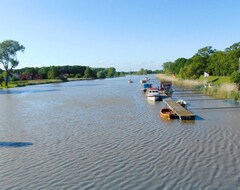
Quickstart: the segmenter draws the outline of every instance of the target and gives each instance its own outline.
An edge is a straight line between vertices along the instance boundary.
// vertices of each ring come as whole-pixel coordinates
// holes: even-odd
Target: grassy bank
[[[59,79],[42,79],[40,80],[31,80],[15,81],[10,81],[8,85],[8,87],[6,87],[4,83],[3,82],[1,87],[0,85],[0,89],[6,88],[22,87],[22,86],[33,85],[44,84],[55,83],[59,83],[63,81]]]
[[[7,88],[3,82],[2,85],[1,87],[0,85],[0,89],[8,88],[21,87],[31,85],[38,85],[43,84],[58,83],[71,81],[86,80],[92,80],[92,78],[69,78],[65,81],[58,79],[48,79],[32,80],[15,81],[10,81],[8,86]]]
[[[229,77],[225,77],[211,76],[204,80],[204,77],[200,77],[200,79],[198,80],[186,80],[180,79],[175,77],[162,74],[158,74],[157,77],[160,81],[165,80],[174,82],[172,83],[177,86],[189,88],[194,90],[198,90],[207,95],[213,96],[215,98],[228,99],[232,99],[236,101],[240,101],[240,93],[238,90],[238,86],[235,84],[230,82],[230,81]],[[205,88],[204,85],[207,81],[208,84]]]

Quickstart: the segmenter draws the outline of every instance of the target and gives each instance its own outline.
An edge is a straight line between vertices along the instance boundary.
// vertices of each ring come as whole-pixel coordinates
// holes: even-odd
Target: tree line
[[[81,78],[90,79],[88,78],[95,79],[100,79],[116,77],[125,76],[125,72],[117,72],[115,68],[114,67],[104,68],[93,68],[86,66],[81,66],[77,65],[71,66],[68,65],[64,66],[59,66],[37,67],[29,67],[18,69],[14,69],[10,74],[5,71],[0,71],[0,74],[5,81],[6,82],[7,77],[11,79],[11,81],[26,80],[48,79],[60,79],[66,82],[68,78]]]
[[[20,80],[24,80],[45,79],[56,79],[77,78],[94,78],[92,79],[98,78],[102,79],[103,78],[110,78],[115,77],[124,76],[124,72],[117,72],[115,68],[114,67],[104,68],[93,68],[86,66],[81,66],[77,65],[71,66],[68,65],[64,66],[59,66],[39,67],[28,67],[20,69],[15,69],[13,73],[17,74],[20,76]]]
[[[68,65],[64,66],[32,67],[28,67],[20,69],[16,69],[19,63],[17,59],[17,52],[24,52],[25,47],[18,42],[13,40],[4,40],[0,45],[0,64],[3,66],[4,70],[0,70],[0,86],[5,80],[5,86],[9,86],[8,85],[9,80],[13,81],[22,80],[50,79],[60,79],[65,81],[69,78],[84,78],[101,79],[108,78],[125,76],[127,74],[144,75],[149,74],[160,73],[164,72],[161,70],[157,70],[153,71],[142,68],[138,71],[122,72],[117,72],[114,67],[104,68],[94,68],[87,66],[82,66],[78,65],[70,66]]]
[[[28,67],[20,69],[14,69],[18,66],[19,62],[17,59],[17,52],[24,52],[25,47],[18,42],[13,40],[4,40],[0,45],[0,62],[5,70],[0,70],[0,85],[5,80],[5,86],[9,86],[8,85],[9,80],[15,81],[20,80],[24,80],[47,79],[56,79],[67,80],[67,78],[94,78],[92,79],[100,78],[98,79],[117,77],[121,76],[125,76],[125,72],[117,72],[114,67],[104,68],[92,68],[88,66],[82,66],[76,65],[72,66],[66,65],[68,66],[60,66],[38,67]]]
[[[175,74],[179,76],[184,79],[197,79],[206,72],[212,76],[230,76],[234,82],[239,83],[240,81],[240,74],[238,71],[239,67],[240,51],[240,41],[228,47],[223,51],[217,50],[212,48],[212,46],[207,46],[200,49],[189,59],[185,58],[179,58],[172,62],[167,62],[163,63],[163,67],[164,73],[170,73]]]

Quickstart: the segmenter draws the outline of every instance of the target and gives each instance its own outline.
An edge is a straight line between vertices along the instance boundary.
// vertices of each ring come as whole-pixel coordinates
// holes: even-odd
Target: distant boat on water
[[[141,84],[143,84],[147,83],[150,79],[147,77],[141,80],[140,81]]]
[[[131,80],[131,77],[128,81],[128,83],[133,83],[133,80]]]

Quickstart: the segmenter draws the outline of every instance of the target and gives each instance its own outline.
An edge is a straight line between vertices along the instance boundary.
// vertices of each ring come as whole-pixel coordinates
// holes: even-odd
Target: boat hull
[[[148,99],[152,101],[157,101],[162,100],[159,90],[156,88],[148,88],[147,90],[147,94],[146,94]]]
[[[163,108],[162,110],[161,108],[160,115],[161,117],[165,119],[175,119],[176,117],[176,116],[172,110],[168,108]]]
[[[161,100],[161,96],[147,96],[148,100],[155,101],[160,101]]]

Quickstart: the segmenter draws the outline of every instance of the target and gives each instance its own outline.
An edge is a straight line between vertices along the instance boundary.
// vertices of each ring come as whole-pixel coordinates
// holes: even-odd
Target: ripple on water
[[[1,109],[0,114],[4,116],[0,121],[0,137],[2,142],[32,142],[31,146],[18,148],[0,147],[0,186],[4,189],[146,189],[237,189],[240,185],[240,154],[239,145],[240,129],[238,125],[239,121],[239,110],[222,111],[218,110],[203,110],[197,108],[194,112],[203,119],[190,123],[183,123],[179,121],[164,122],[159,116],[159,110],[165,105],[161,102],[155,103],[149,103],[140,91],[139,83],[128,84],[126,78],[122,79],[115,79],[92,81],[85,81],[69,83],[70,87],[66,84],[60,84],[56,87],[49,85],[40,88],[47,88],[38,93],[33,86],[34,93],[25,93],[23,97],[21,93],[1,94],[0,98],[1,106],[9,106],[16,113],[9,117],[9,112],[5,112]],[[190,108],[229,106],[227,102],[206,100],[210,98],[190,92],[186,94],[176,93],[173,98],[181,98],[192,99]]]

